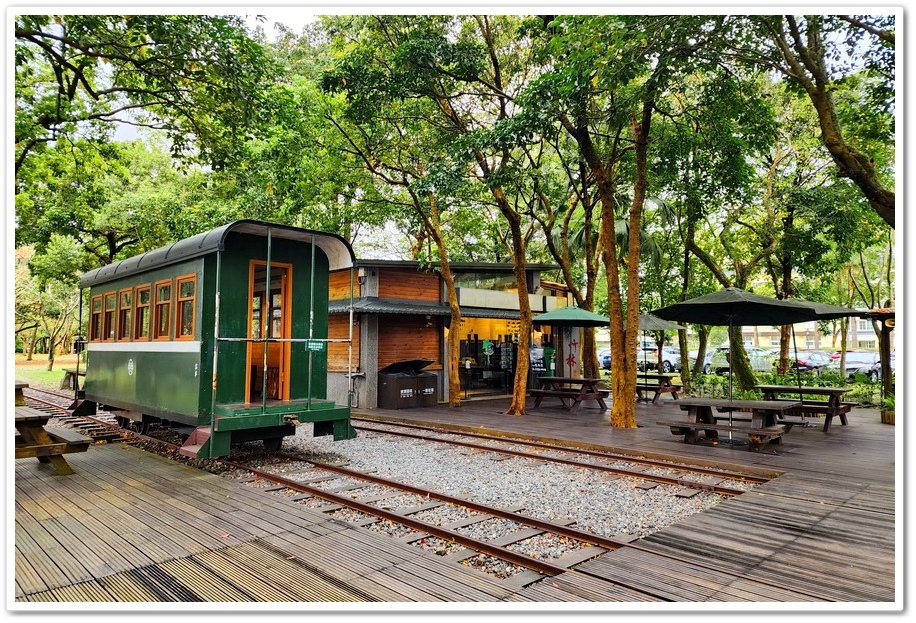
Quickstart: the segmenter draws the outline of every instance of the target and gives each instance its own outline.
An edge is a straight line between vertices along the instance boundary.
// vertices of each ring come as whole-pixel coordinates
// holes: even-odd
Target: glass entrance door
[[[290,338],[290,318],[289,311],[291,298],[289,274],[291,269],[290,265],[270,263],[269,270],[266,262],[252,261],[250,269],[250,284],[249,291],[250,309],[249,326],[248,365],[247,394],[249,402],[260,402],[263,398],[289,400],[288,390],[290,342],[281,341]]]

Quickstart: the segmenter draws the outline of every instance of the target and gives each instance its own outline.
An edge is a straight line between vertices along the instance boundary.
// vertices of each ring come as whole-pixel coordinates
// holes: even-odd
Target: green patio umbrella
[[[601,327],[608,326],[610,321],[609,318],[574,306],[568,306],[534,316],[532,320],[532,324],[539,325],[549,325],[561,327]]]
[[[648,331],[669,331],[686,330],[687,327],[677,324],[668,321],[651,314],[641,314],[638,320],[639,324],[639,328],[644,334]],[[659,348],[658,355],[658,368],[661,373],[662,352]],[[643,348],[643,366],[648,369],[646,354],[646,350]]]
[[[708,325],[729,327],[729,339],[731,343],[731,328],[735,326],[778,326],[822,319],[813,305],[807,305],[755,294],[739,288],[730,287],[652,311],[652,313],[666,320]],[[729,370],[728,399],[732,401],[733,391],[732,365]],[[730,343],[729,353],[734,354],[734,345]],[[731,424],[731,411],[729,411],[729,424]],[[731,442],[731,431],[728,438]]]
[[[568,306],[537,315],[532,320],[532,324],[537,326],[546,325],[564,328],[569,328],[578,327],[587,328],[608,327],[610,322],[609,318],[575,306]]]

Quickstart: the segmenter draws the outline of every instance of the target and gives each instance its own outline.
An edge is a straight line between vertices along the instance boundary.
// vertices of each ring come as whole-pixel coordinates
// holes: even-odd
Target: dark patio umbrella
[[[643,331],[655,331],[678,330],[685,330],[687,327],[670,322],[651,314],[641,314],[639,317],[639,329]]]
[[[735,326],[756,326],[760,325],[777,326],[820,319],[814,307],[750,293],[738,288],[725,288],[725,289],[655,310],[652,313],[664,319],[689,323],[729,327],[729,353],[733,355],[734,349],[731,340],[731,328]],[[732,369],[729,365],[729,375],[728,398],[732,400]],[[731,411],[729,411],[729,422],[731,425]]]
[[[658,317],[651,314],[641,314],[639,317],[639,329],[643,332],[645,338],[645,332],[650,331],[685,330],[687,327],[673,323]],[[661,366],[662,354],[660,349],[658,353],[659,365],[659,371],[661,371]],[[643,359],[644,367],[648,368],[646,358],[646,350],[643,350],[644,355]]]
[[[566,328],[577,327],[588,328],[605,327],[609,326],[610,320],[608,318],[584,309],[573,306],[568,306],[534,316],[532,319],[532,325],[547,325]]]
[[[845,317],[866,315],[867,312],[850,308],[806,300],[798,298],[790,298],[785,301],[808,308],[813,309],[817,316],[817,320],[828,320]]]
[[[609,318],[574,306],[569,306],[533,316],[532,324],[541,325],[549,325],[563,327],[603,327],[609,325]]]
[[[698,324],[721,326],[752,326],[765,325],[776,326],[820,319],[814,306],[777,299],[748,292],[738,288],[725,288],[725,289],[655,310],[650,313],[667,320]]]

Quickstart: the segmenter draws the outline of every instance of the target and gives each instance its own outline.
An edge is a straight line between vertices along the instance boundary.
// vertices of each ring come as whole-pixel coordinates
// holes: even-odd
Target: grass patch
[[[64,375],[63,369],[75,367],[77,362],[77,355],[61,355],[56,357],[52,371],[47,371],[47,354],[33,355],[32,361],[27,361],[24,355],[17,353],[15,357],[15,380],[39,387],[48,387],[59,388]]]

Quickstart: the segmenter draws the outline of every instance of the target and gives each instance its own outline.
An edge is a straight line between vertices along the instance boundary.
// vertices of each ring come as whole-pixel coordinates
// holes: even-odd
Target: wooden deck
[[[346,603],[399,602],[491,603],[490,609],[522,607],[521,602],[589,602],[599,609],[607,602],[704,602],[738,608],[740,602],[817,602],[815,609],[844,611],[864,603],[873,611],[902,611],[902,551],[897,549],[895,511],[903,506],[895,488],[897,429],[881,423],[878,411],[853,408],[846,427],[794,427],[772,453],[748,453],[744,447],[686,445],[654,421],[684,417],[674,401],[637,406],[638,429],[611,428],[608,412],[585,405],[576,413],[544,406],[521,417],[503,415],[508,400],[466,401],[462,407],[361,411],[358,415],[535,438],[553,439],[647,455],[683,458],[702,463],[749,467],[779,476],[750,493],[732,499],[638,541],[640,549],[623,548],[586,562],[577,570],[523,588],[366,530],[352,527],[278,496],[118,444],[96,445],[70,459],[75,473],[64,477],[33,461],[16,461],[15,471],[15,571],[8,610],[41,611],[48,602],[64,602],[73,610],[101,603],[178,602],[214,605],[246,602],[285,603],[304,610],[307,602],[345,609]]]

